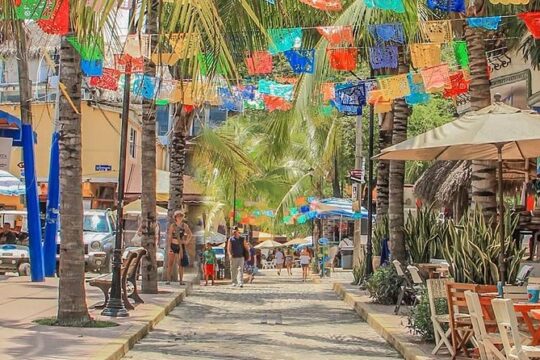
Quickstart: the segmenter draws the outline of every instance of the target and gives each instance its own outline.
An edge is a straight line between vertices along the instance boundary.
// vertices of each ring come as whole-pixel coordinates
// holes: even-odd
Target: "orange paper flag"
[[[338,45],[343,43],[352,45],[354,41],[353,37],[352,26],[329,26],[327,27],[317,27],[318,32],[332,45]]]
[[[322,86],[323,101],[329,101],[334,99],[335,97],[335,87],[334,83],[323,83]]]
[[[391,76],[383,78],[378,79],[379,84],[384,93],[389,100],[393,100],[399,98],[410,95],[410,88],[408,83],[407,74],[401,74],[399,75]]]
[[[300,0],[301,2],[310,6],[317,9],[327,11],[340,11],[342,8],[341,0]]]
[[[416,44],[410,44],[410,51],[413,67],[417,69],[427,67],[432,67],[440,64],[441,60],[441,51],[440,44],[430,43],[420,43]]]
[[[425,90],[428,92],[435,92],[443,90],[449,81],[449,69],[448,64],[441,64],[436,66],[422,69],[421,74],[424,84]]]

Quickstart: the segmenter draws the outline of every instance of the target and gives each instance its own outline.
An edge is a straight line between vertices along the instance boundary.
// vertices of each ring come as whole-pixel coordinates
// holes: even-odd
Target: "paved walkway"
[[[237,359],[241,360],[264,359],[365,359],[376,360],[402,358],[343,302],[339,300],[327,283],[315,284],[301,282],[299,270],[295,269],[293,278],[282,274],[279,278],[274,271],[266,271],[252,283],[240,288],[234,288],[229,285],[220,285],[213,287],[196,287],[192,294],[160,323],[157,328],[131,350],[124,358],[132,360],[175,359]]]

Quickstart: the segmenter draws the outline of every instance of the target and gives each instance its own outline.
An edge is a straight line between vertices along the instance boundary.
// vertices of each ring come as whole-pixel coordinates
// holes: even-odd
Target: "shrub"
[[[386,305],[395,304],[397,300],[400,290],[401,280],[393,266],[382,266],[374,272],[367,282],[367,289],[375,303]]]
[[[410,259],[412,263],[428,263],[432,257],[436,257],[443,242],[440,238],[441,234],[440,227],[446,225],[438,221],[438,214],[430,207],[422,207],[417,209],[416,216],[409,212],[404,228],[405,241]]]
[[[434,330],[431,319],[431,313],[427,293],[424,288],[424,296],[421,297],[419,303],[413,308],[408,316],[408,327],[416,334],[422,337],[423,340],[428,341],[434,341]],[[436,299],[435,304],[437,314],[444,314],[448,312],[448,307],[446,299]]]
[[[381,256],[381,245],[384,239],[388,239],[389,229],[389,225],[388,216],[385,214],[377,218],[377,220],[373,229],[372,242],[373,256]]]

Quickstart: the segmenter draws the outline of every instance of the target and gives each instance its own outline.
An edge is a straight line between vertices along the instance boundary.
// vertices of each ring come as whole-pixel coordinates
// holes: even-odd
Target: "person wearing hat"
[[[190,241],[192,237],[191,231],[188,225],[184,223],[185,213],[180,210],[174,211],[174,223],[169,228],[167,238],[168,258],[167,275],[166,279],[168,284],[170,283],[173,267],[175,262],[178,261],[178,269],[180,285],[184,285],[183,278],[184,268],[189,265],[189,259],[186,246]]]
[[[230,265],[232,285],[235,286],[243,287],[243,277],[244,261],[252,259],[250,255],[245,259],[245,254],[249,254],[249,248],[246,242],[240,235],[238,227],[235,227],[233,231],[233,236],[228,240],[227,245],[227,252],[229,256],[230,261]]]

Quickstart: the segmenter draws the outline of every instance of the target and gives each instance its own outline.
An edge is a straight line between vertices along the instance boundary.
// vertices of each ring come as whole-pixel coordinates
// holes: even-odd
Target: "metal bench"
[[[143,256],[146,255],[146,250],[142,248],[139,248],[130,250],[122,265],[121,272],[121,278],[122,298],[125,308],[132,311],[134,307],[129,300],[129,298],[133,299],[136,304],[144,303],[143,299],[139,296],[137,289],[137,275],[140,263]],[[103,292],[104,298],[104,304],[95,306],[95,308],[104,308],[107,304],[109,300],[109,294],[112,284],[112,274],[106,274],[87,281],[89,285],[97,287]]]

